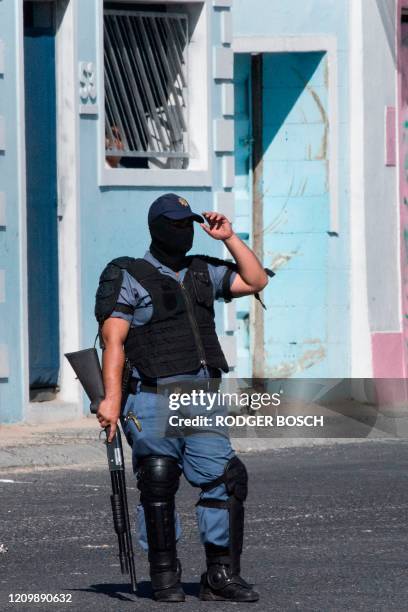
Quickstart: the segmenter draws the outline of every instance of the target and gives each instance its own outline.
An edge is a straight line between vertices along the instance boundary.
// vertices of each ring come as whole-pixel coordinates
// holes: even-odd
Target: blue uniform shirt
[[[153,309],[151,297],[144,287],[125,270],[123,270],[123,277],[121,290],[118,298],[117,303],[129,306],[134,310],[133,315],[120,312],[114,310],[110,316],[124,319],[130,322],[131,326],[140,326],[149,322],[153,313]],[[227,265],[208,263],[208,270],[214,291],[214,299],[222,299],[222,288],[224,277],[228,270]],[[147,251],[143,258],[156,267],[160,273],[171,277],[179,282],[183,281],[188,268],[181,269],[178,274],[160,262],[152,255],[150,251]],[[236,276],[236,272],[232,272],[230,279],[230,287]],[[138,377],[137,369],[133,369],[133,376]],[[178,377],[170,377],[173,379]]]

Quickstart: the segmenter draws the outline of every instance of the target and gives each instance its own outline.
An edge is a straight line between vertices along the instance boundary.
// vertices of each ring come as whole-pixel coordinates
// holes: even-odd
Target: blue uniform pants
[[[137,474],[140,458],[151,455],[165,455],[175,458],[189,483],[195,486],[208,483],[222,475],[226,464],[234,455],[228,436],[217,432],[194,433],[185,437],[161,437],[157,435],[158,404],[163,398],[159,395],[138,390],[135,394],[129,394],[122,413],[122,425],[127,438],[132,447],[133,471]],[[196,506],[196,512],[202,544],[209,543],[224,547],[229,545],[229,518],[227,509]],[[224,483],[206,492],[200,491],[200,499],[215,499],[228,500]],[[140,504],[137,509],[140,545],[147,551],[147,539],[143,509]],[[132,420],[125,422],[124,419],[130,410],[136,416],[141,426],[140,432]],[[181,530],[179,518],[176,513],[176,538],[180,538]]]

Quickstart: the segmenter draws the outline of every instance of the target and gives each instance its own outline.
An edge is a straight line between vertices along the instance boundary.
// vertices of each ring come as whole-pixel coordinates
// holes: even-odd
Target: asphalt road
[[[178,551],[183,564],[183,582],[188,595],[186,604],[158,604],[152,601],[145,554],[135,545],[138,578],[140,587],[139,598],[129,592],[126,578],[120,574],[116,552],[116,537],[111,526],[109,474],[103,470],[62,470],[2,475],[1,480],[9,478],[15,482],[0,482],[0,544],[9,548],[7,553],[0,553],[0,610],[38,610],[112,611],[169,609],[224,610],[239,609],[293,611],[406,611],[408,607],[408,442],[361,442],[340,446],[290,449],[244,456],[250,475],[250,491],[247,507],[246,547],[243,562],[243,577],[256,584],[262,599],[256,604],[201,603],[197,598],[199,578],[204,566],[203,550],[198,540],[194,512],[197,492],[184,481],[178,494],[178,507],[183,524],[183,537]],[[9,594],[42,593],[72,595],[72,604],[9,603]],[[133,511],[137,498],[135,483],[129,472],[129,495]]]

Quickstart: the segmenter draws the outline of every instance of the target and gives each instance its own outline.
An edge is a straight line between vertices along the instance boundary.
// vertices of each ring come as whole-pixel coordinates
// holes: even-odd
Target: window
[[[209,89],[210,83],[209,58],[208,7],[206,2],[193,0],[172,2],[103,2],[103,44],[100,49],[103,53],[104,107],[103,135],[105,144],[104,163],[101,174],[101,184],[122,185],[208,185],[210,180],[209,171]]]
[[[138,158],[144,164],[162,167],[178,168],[185,167],[188,160],[186,50],[188,38],[188,14],[151,11],[106,9],[104,15],[105,105],[106,152],[109,157]]]

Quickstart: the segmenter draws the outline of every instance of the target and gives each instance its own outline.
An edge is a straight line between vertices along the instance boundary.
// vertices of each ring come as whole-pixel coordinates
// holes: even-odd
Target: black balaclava
[[[184,267],[186,263],[185,261],[187,252],[192,248],[194,235],[194,230],[193,225],[185,227],[177,227],[172,224],[172,220],[162,215],[160,215],[149,224],[149,228],[152,240],[150,247],[150,251],[155,258],[168,267],[177,272]]]

